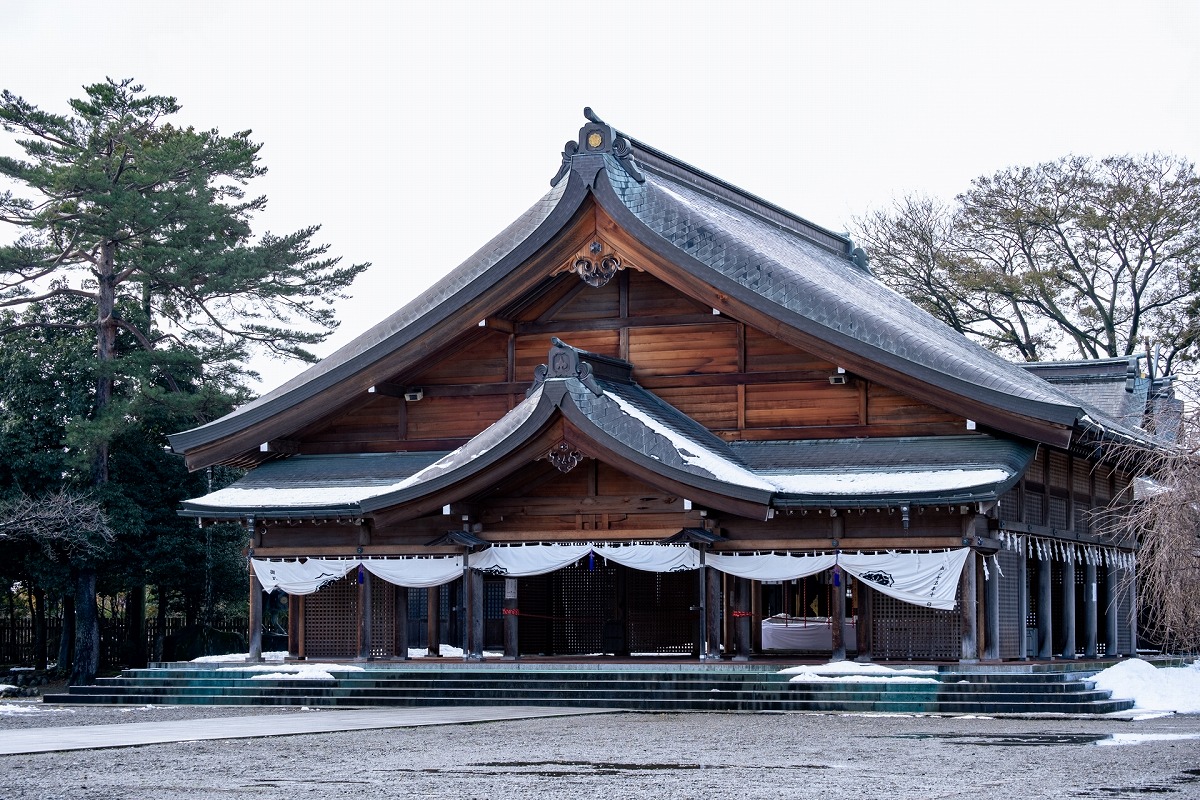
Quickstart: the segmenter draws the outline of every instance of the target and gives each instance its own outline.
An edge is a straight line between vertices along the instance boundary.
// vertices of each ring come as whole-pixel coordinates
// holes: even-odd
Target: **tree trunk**
[[[98,365],[95,396],[93,406],[93,420],[100,420],[111,402],[113,391],[113,379],[110,364],[114,360],[117,328],[114,314],[116,293],[115,242],[108,241],[101,244],[97,269],[97,353]],[[85,685],[93,683],[99,666],[100,640],[95,594],[96,588],[96,571],[93,565],[77,569],[75,576],[75,654],[70,679],[71,685]],[[92,462],[92,483],[102,498],[109,479],[109,447],[106,439],[101,438],[95,444]]]
[[[56,672],[62,675],[66,675],[73,660],[74,652],[75,626],[75,608],[74,597],[70,594],[64,594],[62,598],[62,622],[59,642]]]
[[[69,680],[70,685],[88,685],[94,682],[99,665],[100,647],[100,639],[98,617],[96,606],[96,572],[94,568],[82,568],[77,571],[75,582],[75,653],[74,664]]]
[[[159,585],[156,588],[156,600],[157,606],[156,613],[155,636],[153,651],[153,660],[162,662],[164,653],[168,607],[163,586]]]
[[[145,667],[147,663],[147,649],[145,601],[146,585],[140,584],[130,588],[127,595],[126,612],[125,640],[123,644],[123,661],[125,666],[133,668]]]
[[[42,589],[32,589],[30,595],[33,606],[34,641],[33,665],[36,670],[42,671],[46,670],[48,658],[46,604],[46,592]]]

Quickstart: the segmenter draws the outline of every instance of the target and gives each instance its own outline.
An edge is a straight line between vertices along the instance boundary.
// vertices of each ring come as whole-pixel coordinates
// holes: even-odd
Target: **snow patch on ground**
[[[36,713],[42,711],[38,706],[30,704],[0,704],[0,715],[10,715]]]
[[[1100,672],[1093,678],[1097,689],[1111,691],[1113,699],[1134,699],[1136,710],[1149,711],[1162,711],[1191,714],[1200,713],[1200,662],[1184,667],[1157,668],[1142,659],[1128,659]]]

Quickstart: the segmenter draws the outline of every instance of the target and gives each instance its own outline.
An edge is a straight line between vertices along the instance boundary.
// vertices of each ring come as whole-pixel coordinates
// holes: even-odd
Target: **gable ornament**
[[[620,256],[599,239],[595,239],[586,247],[574,256],[564,270],[576,273],[585,283],[594,288],[600,288],[608,284],[617,273],[627,267]]]
[[[562,441],[547,453],[546,458],[551,464],[564,474],[569,472],[581,462],[584,457],[581,452],[571,447],[566,441]]]

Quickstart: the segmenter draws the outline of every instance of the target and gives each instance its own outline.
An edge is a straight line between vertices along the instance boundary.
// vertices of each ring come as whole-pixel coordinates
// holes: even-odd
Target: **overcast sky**
[[[317,351],[323,356],[387,315],[463,260],[541,196],[559,166],[562,144],[576,137],[585,104],[626,133],[835,231],[847,229],[853,218],[913,191],[951,199],[978,175],[1073,154],[1098,156],[1159,151],[1200,159],[1200,2],[1172,2],[759,2],[425,3],[209,2],[8,0],[4,4],[2,87],[48,110],[62,111],[85,83],[133,76],[153,93],[174,95],[183,106],[180,121],[228,133],[251,128],[269,172],[250,189],[271,199],[255,230],[285,233],[313,223],[324,226],[318,238],[350,262],[374,262],[339,309],[341,329]],[[298,365],[259,360],[265,391],[298,371]]]

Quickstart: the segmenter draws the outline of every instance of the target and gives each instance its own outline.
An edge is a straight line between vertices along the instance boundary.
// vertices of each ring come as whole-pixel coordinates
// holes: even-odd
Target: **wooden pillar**
[[[372,651],[372,598],[371,594],[372,586],[372,575],[361,564],[357,569],[358,593],[358,643],[357,660],[370,660]]]
[[[978,568],[976,555],[973,550],[968,555],[963,565],[959,588],[961,635],[961,651],[960,662],[974,662],[978,660],[978,624],[977,581],[976,572]]]
[[[1137,617],[1138,613],[1137,607],[1136,580],[1134,579],[1135,567],[1130,567],[1130,580],[1126,581],[1125,590],[1128,596],[1128,617],[1122,623],[1128,625],[1129,637],[1128,647],[1124,649],[1123,655],[1132,657],[1137,655],[1138,635]]]
[[[1070,555],[1063,562],[1062,571],[1063,580],[1062,593],[1062,611],[1064,643],[1062,653],[1063,659],[1074,659],[1076,654],[1076,613],[1075,580],[1075,565]]]
[[[484,574],[478,570],[468,570],[468,577],[469,592],[467,602],[467,619],[470,626],[470,634],[469,639],[470,651],[467,657],[468,661],[484,661]]]
[[[1028,622],[1030,603],[1028,583],[1027,540],[1023,537],[1019,539],[1020,555],[1017,574],[1018,588],[1018,608],[1020,616],[1018,627],[1019,638],[1018,647],[1018,654],[1020,659],[1025,660],[1029,658],[1028,639]]]
[[[519,609],[518,578],[505,578],[505,585],[503,606],[504,612],[503,626],[504,638],[504,651],[503,660],[519,660]]]
[[[1039,557],[1038,568],[1038,612],[1037,619],[1038,641],[1038,658],[1047,660],[1053,658],[1052,591],[1052,571],[1051,560],[1044,555]]]
[[[706,622],[707,628],[705,657],[709,660],[721,660],[721,625],[723,616],[721,590],[722,573],[716,569],[706,568]]]
[[[1119,655],[1119,604],[1118,604],[1120,573],[1118,569],[1110,565],[1106,571],[1105,610],[1106,608],[1105,627],[1106,656],[1115,657]]]
[[[733,579],[734,589],[734,623],[735,661],[749,661],[753,648],[752,633],[753,613],[751,609],[751,603],[752,583],[750,579],[739,577]]]
[[[855,585],[858,598],[858,612],[856,628],[856,643],[857,655],[855,660],[861,662],[868,662],[872,660],[873,639],[872,635],[873,621],[873,610],[875,591],[868,587],[866,581],[858,580]]]
[[[394,648],[393,657],[400,660],[408,660],[409,620],[409,605],[410,591],[408,587],[400,586],[394,586]]]
[[[984,604],[984,642],[983,659],[994,661],[1000,659],[1000,583],[1001,577],[994,563],[985,581]]]
[[[248,633],[249,643],[249,661],[262,661],[262,633],[263,611],[263,588],[251,564],[249,570],[249,629]]]
[[[846,644],[844,640],[845,610],[845,576],[839,567],[835,565],[831,574],[832,585],[830,595],[830,609],[832,648],[831,661],[841,661],[846,659]]]
[[[757,624],[762,618],[762,600],[761,583],[756,580],[751,580],[750,588],[751,632],[751,653],[760,653],[762,648],[761,629],[761,624]]]
[[[297,604],[296,611],[298,619],[297,622],[297,636],[298,640],[297,651],[297,658],[303,661],[306,657],[306,595],[299,595],[294,598]]]
[[[300,620],[302,595],[288,595],[287,599],[288,641],[287,649],[289,658],[300,658]]]
[[[1084,657],[1092,660],[1097,656],[1098,646],[1098,606],[1097,567],[1094,562],[1090,561],[1085,564],[1084,571]]]
[[[427,656],[440,657],[440,585],[427,588]]]

